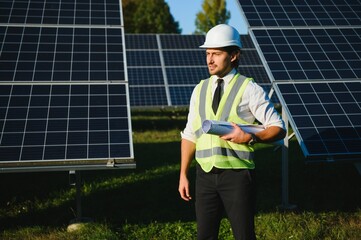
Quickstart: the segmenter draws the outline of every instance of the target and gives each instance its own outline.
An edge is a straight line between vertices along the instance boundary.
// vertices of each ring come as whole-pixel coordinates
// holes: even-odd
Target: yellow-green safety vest
[[[253,161],[254,155],[254,149],[246,144],[239,144],[224,140],[217,135],[207,134],[203,133],[202,124],[204,120],[215,120],[233,122],[239,124],[250,124],[238,116],[237,112],[237,108],[241,100],[246,87],[249,82],[254,80],[251,78],[247,78],[237,73],[230,82],[222,97],[216,114],[214,114],[212,107],[212,91],[210,78],[201,81],[196,88],[196,103],[195,105],[196,117],[193,123],[193,129],[196,129],[196,147],[195,158],[205,172],[209,172],[214,167],[225,169],[254,169],[255,165]]]

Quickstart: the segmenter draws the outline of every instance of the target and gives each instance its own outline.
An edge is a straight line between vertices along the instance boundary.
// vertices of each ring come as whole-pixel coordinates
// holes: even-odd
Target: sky
[[[170,6],[170,11],[174,18],[179,24],[179,25],[182,30],[182,34],[192,34],[195,30],[195,24],[196,14],[202,10],[202,6],[203,0],[164,0]],[[238,30],[240,34],[247,34],[247,27],[242,18],[241,13],[240,7],[238,5],[238,0],[226,0],[226,6],[227,10],[231,12],[231,17],[228,24],[234,27]]]

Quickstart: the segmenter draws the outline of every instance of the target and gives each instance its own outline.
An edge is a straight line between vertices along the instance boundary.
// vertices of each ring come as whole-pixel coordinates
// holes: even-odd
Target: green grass
[[[180,154],[180,132],[185,123],[186,110],[143,111],[134,111],[132,119],[135,158],[137,162],[137,169],[131,170],[83,171],[82,176],[84,183],[82,201],[83,216],[92,218],[94,222],[84,224],[78,231],[68,232],[67,227],[70,221],[75,218],[75,189],[68,184],[68,172],[23,173],[8,173],[0,174],[0,239],[96,239],[152,239],[156,240],[171,239],[195,239],[196,229],[194,210],[194,202],[188,203],[181,200],[177,191]],[[289,173],[289,194],[290,202],[296,204],[298,208],[294,211],[286,212],[280,210],[281,196],[281,152],[268,145],[259,145],[256,158],[258,189],[256,227],[257,239],[298,239],[302,240],[327,239],[361,239],[361,192],[360,177],[352,163],[328,163],[306,164],[297,142],[293,139],[290,144]],[[224,219],[221,226],[220,240],[233,239],[228,221]],[[194,185],[194,163],[190,172],[190,180]]]

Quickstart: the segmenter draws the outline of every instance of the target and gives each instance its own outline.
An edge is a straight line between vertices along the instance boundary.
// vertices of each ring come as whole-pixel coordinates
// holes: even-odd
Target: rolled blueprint
[[[205,120],[202,124],[202,129],[204,133],[222,136],[229,133],[233,131],[233,127],[230,122],[222,121],[209,120]],[[244,131],[248,133],[252,133],[254,134],[265,129],[263,125],[250,125],[252,124],[246,125],[242,124],[238,124],[239,127]],[[283,139],[271,143],[269,144],[278,145],[283,145]]]
[[[204,133],[217,135],[221,136],[230,133],[233,129],[233,127],[230,122],[222,121],[209,120],[205,120],[202,124],[202,129]],[[244,131],[248,133],[256,133],[264,129],[263,125],[250,125],[238,124],[239,127]]]

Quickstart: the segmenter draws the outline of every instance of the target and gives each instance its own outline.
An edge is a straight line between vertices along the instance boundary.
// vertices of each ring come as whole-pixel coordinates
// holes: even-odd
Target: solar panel
[[[42,1],[36,0],[2,0],[0,7],[0,23],[23,24],[39,24],[80,25],[121,25],[120,4],[119,0],[76,1],[68,0],[57,1],[55,0]]]
[[[131,50],[150,49],[154,49],[154,50],[158,49],[158,45],[156,35],[154,34],[126,34],[125,43],[126,41],[127,50]]]
[[[11,85],[2,83],[0,94],[1,99],[0,112],[0,161],[2,165],[14,162],[45,162],[49,165],[69,160],[83,160],[88,163],[94,160],[106,160],[110,159],[127,160],[132,159],[130,122],[126,102],[126,88],[125,84],[30,84],[19,84]]]
[[[163,77],[162,70],[160,67],[156,68],[157,67],[147,67],[137,68],[128,67],[128,78],[131,79],[132,83],[131,85],[139,86],[141,85],[145,86],[149,86],[164,85],[164,81]]]
[[[239,71],[242,75],[247,76],[251,76],[258,84],[263,85],[271,86],[269,83],[270,81],[266,71],[264,67],[262,66],[250,66],[252,67],[244,66],[246,67],[240,66],[239,69]]]
[[[193,88],[200,80],[208,78],[209,74],[207,69],[204,49],[199,49],[199,46],[204,43],[204,35],[188,35],[166,34],[143,34],[139,35],[131,34],[125,34],[125,41],[127,44],[127,59],[129,83],[131,90],[130,102],[132,107],[156,105],[153,106],[185,106],[189,104],[189,99]],[[255,48],[249,36],[241,36],[244,46],[240,63],[240,70],[242,74],[252,73],[256,81],[260,83],[269,84],[270,82]]]
[[[361,72],[361,4],[360,0],[346,1],[322,1],[250,1],[238,1],[250,28],[250,33],[259,53],[277,94],[290,122],[303,151],[308,160],[319,161],[334,159],[356,159],[361,153],[358,148],[361,144],[360,124],[361,116],[360,100]]]
[[[3,40],[0,44],[1,54],[0,61],[1,69],[0,67],[1,81],[6,82],[27,81],[92,81],[125,80],[124,71],[123,49],[122,40],[122,33],[120,29],[106,28],[38,27],[18,27],[12,26],[0,27],[0,35]]]
[[[167,106],[168,104],[168,100],[165,87],[163,86],[138,86],[136,87],[130,86],[130,101],[134,107],[141,106],[153,107],[156,106]]]
[[[173,105],[178,106],[185,106],[189,105],[191,94],[194,88],[194,86],[173,86],[175,87],[170,87],[170,92],[172,103]]]
[[[239,3],[246,17],[250,27],[289,27],[312,26],[361,26],[361,2],[358,0],[341,0],[333,1],[323,0],[315,1],[311,0],[293,1],[288,1],[284,0],[280,1],[272,1],[260,0],[256,1],[250,0],[239,0]]]
[[[263,67],[262,64],[261,60],[256,50],[254,49],[250,50],[246,49],[247,50],[242,50],[241,55],[240,62],[238,63],[242,66],[256,66]]]
[[[238,2],[244,19],[248,24],[250,35],[259,53],[267,73],[272,82],[272,86],[282,106],[282,114],[286,122],[286,126],[290,123],[300,145],[306,160],[311,162],[322,161],[347,160],[360,161],[361,149],[361,106],[360,102],[361,78],[360,66],[361,60],[360,48],[361,8],[361,0],[338,0],[332,1],[322,0],[314,1],[310,0],[290,1],[243,0]],[[296,206],[289,203],[288,194],[288,140],[282,150],[282,209],[292,209]]]
[[[129,67],[138,66],[143,66],[141,67],[148,66],[161,66],[159,52],[150,50],[151,51],[133,51],[129,50],[126,54],[127,54],[127,64]]]
[[[265,61],[272,75],[272,80],[283,81],[302,81],[306,80],[317,81],[322,80],[327,81],[350,80],[356,80],[361,78],[361,50],[360,46],[361,38],[361,28],[346,28],[342,29],[334,28],[326,29],[317,28],[313,29],[255,29],[251,30],[258,44]]]
[[[176,34],[161,34],[163,35],[159,35],[161,43],[162,49],[194,49],[192,50],[198,49],[200,45],[204,44],[205,36],[203,35],[184,35],[180,36]]]
[[[305,155],[310,161],[322,159],[333,159],[356,158],[361,152],[361,81],[346,81],[344,82],[327,82],[277,83],[276,88],[280,93],[279,97],[283,105],[285,111],[287,111],[290,117],[290,122]]]
[[[167,76],[171,76],[168,79],[168,83],[171,85],[190,85],[194,87],[195,85],[199,83],[201,79],[206,79],[209,75],[209,73],[207,68],[204,63],[204,66],[200,66],[192,67],[191,66],[185,67],[181,66],[167,67],[166,70]]]
[[[163,51],[164,60],[166,66],[202,66],[206,65],[205,52],[204,50],[200,49],[195,49],[197,50],[193,50],[175,51],[176,50],[168,51]]]
[[[134,168],[131,128],[129,113],[129,100],[124,47],[124,30],[122,25],[121,2],[117,0],[77,1],[66,0],[60,1],[50,0],[46,1],[30,0],[3,0],[0,6],[0,163],[2,171],[63,170],[106,168],[112,166],[127,168]]]
[[[191,35],[168,34],[160,34],[159,36],[162,48],[163,49],[191,49],[195,50],[200,48],[198,47],[203,44],[205,40],[205,36],[201,34]],[[254,48],[254,45],[251,39],[248,35],[240,35],[241,40],[243,48],[243,49]]]

